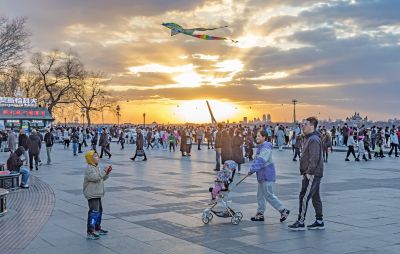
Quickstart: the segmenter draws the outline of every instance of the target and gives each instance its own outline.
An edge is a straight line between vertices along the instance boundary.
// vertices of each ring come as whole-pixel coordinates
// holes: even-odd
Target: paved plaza
[[[31,189],[12,192],[9,197],[9,213],[0,220],[0,229],[12,230],[13,235],[0,232],[4,237],[0,238],[0,254],[23,253],[29,254],[56,253],[96,253],[100,254],[123,253],[182,253],[186,254],[209,253],[305,253],[309,254],[318,253],[400,253],[400,223],[398,213],[400,206],[400,159],[388,158],[366,162],[344,162],[345,154],[340,152],[330,154],[329,163],[325,164],[325,175],[322,181],[321,188],[326,229],[317,231],[292,232],[286,227],[296,220],[301,179],[298,168],[298,162],[292,162],[292,150],[274,151],[273,157],[277,168],[276,194],[291,211],[288,222],[279,223],[279,213],[268,206],[265,222],[251,222],[250,217],[256,213],[256,196],[257,184],[255,175],[249,177],[229,194],[232,200],[231,206],[244,214],[244,218],[239,225],[232,225],[229,218],[215,217],[207,226],[201,221],[201,213],[206,208],[210,198],[208,188],[213,184],[215,152],[204,147],[199,152],[194,145],[191,158],[181,158],[180,153],[161,150],[149,150],[147,162],[129,160],[135,148],[129,144],[125,150],[120,150],[118,144],[112,143],[112,160],[105,159],[101,161],[102,165],[112,164],[114,169],[109,180],[105,181],[106,195],[103,200],[104,214],[103,227],[109,230],[109,234],[96,241],[86,240],[86,222],[88,207],[82,193],[83,174],[86,166],[83,156],[74,157],[71,150],[65,151],[62,145],[55,144],[52,155],[54,163],[50,166],[42,165],[38,171],[33,172]],[[314,220],[314,212],[310,200],[306,223],[311,224]],[[0,153],[0,161],[5,162],[9,153]],[[25,207],[18,206],[15,198],[26,203]],[[246,172],[250,164],[246,163],[241,171]],[[42,161],[46,158],[45,151],[41,152]],[[243,174],[235,176],[235,181],[239,181]]]

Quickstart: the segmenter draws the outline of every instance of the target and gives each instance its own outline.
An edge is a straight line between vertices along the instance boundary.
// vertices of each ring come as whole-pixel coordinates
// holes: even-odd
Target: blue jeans
[[[76,143],[72,143],[73,153],[75,156],[77,154],[77,150],[78,144]]]
[[[28,182],[30,174],[29,169],[26,167],[22,167],[20,168],[21,180],[21,185],[25,187],[29,186],[28,185]]]

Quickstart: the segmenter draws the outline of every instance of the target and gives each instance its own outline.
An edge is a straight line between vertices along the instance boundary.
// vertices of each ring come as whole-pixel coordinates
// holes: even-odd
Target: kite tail
[[[192,34],[191,36],[201,39],[206,40],[229,40],[235,43],[239,42],[228,38],[222,37],[212,36],[204,34]]]
[[[220,26],[222,27],[208,28],[194,28],[193,30],[201,31],[214,30],[229,27],[227,26]]]

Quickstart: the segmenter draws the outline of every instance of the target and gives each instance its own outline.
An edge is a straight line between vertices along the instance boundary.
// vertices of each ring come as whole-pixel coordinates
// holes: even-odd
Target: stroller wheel
[[[240,218],[241,221],[243,218],[243,214],[241,212],[237,212],[236,215],[237,216]]]
[[[202,220],[202,221],[204,224],[208,224],[210,221],[211,220],[207,217],[203,217]]]
[[[240,222],[241,221],[240,217],[239,217],[235,215],[234,215],[231,220],[231,223],[234,225],[238,225]]]

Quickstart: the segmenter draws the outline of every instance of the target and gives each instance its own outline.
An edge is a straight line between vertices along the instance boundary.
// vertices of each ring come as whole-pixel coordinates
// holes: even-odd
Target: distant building
[[[269,113],[267,116],[267,121],[270,122],[272,121],[271,116]]]
[[[247,117],[243,117],[243,122],[246,123],[247,123],[248,120]]]
[[[362,124],[366,124],[368,121],[368,117],[362,118],[360,115],[360,113],[355,112],[353,116],[349,117],[346,118],[346,122],[351,126],[361,126]]]
[[[267,115],[263,114],[262,119],[263,122],[266,122],[267,120],[266,116]]]

